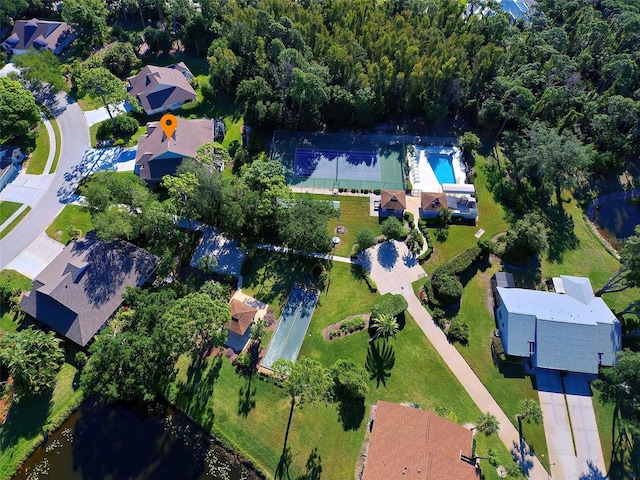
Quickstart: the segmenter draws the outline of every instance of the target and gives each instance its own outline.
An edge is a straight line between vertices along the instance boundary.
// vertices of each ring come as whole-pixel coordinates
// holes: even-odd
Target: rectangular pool
[[[437,179],[440,184],[452,184],[456,183],[456,180],[451,156],[446,154],[438,153],[427,153],[427,159]]]

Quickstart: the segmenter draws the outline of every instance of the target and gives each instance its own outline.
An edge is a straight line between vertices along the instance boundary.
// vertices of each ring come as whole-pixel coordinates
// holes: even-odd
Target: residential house
[[[126,287],[142,286],[155,271],[159,258],[127,242],[122,241],[102,242],[92,237],[70,243],[32,282],[32,290],[24,295],[21,301],[21,306],[25,312],[68,339],[81,346],[86,346],[98,331],[104,327],[120,306]]]
[[[397,479],[428,480],[454,479],[459,480],[480,480],[480,471],[472,454],[473,435],[471,431],[431,412],[397,404],[380,401],[372,407],[369,427],[372,432],[364,467],[363,480]]]
[[[437,217],[443,208],[448,207],[446,194],[442,193],[421,192],[421,197],[420,218],[432,218]]]
[[[178,119],[178,124],[171,137],[167,137],[160,126],[159,122],[148,122],[146,133],[140,136],[136,155],[135,173],[143,179],[154,182],[159,180],[165,175],[171,175],[175,174],[176,169],[184,158],[195,158],[198,147],[213,141],[213,133],[214,121],[210,119],[198,119],[192,120]]]
[[[249,339],[250,327],[258,311],[258,309],[236,299],[232,298],[230,302],[231,318],[225,325],[228,331],[228,336],[225,345],[233,349],[237,352],[242,351],[246,345]]]
[[[14,25],[11,34],[1,45],[6,52],[12,54],[18,54],[23,53],[31,48],[38,50],[49,50],[59,56],[65,48],[70,45],[76,36],[75,32],[71,26],[64,22],[39,20],[34,18],[30,20],[17,20]]]
[[[532,367],[591,374],[597,374],[600,366],[613,366],[621,347],[621,332],[620,323],[601,298],[595,296],[588,278],[569,276],[562,276],[554,280],[556,291],[552,292],[496,286],[497,300],[495,313],[505,353],[509,355],[529,358]]]
[[[406,195],[404,191],[396,190],[382,190],[380,193],[380,203],[379,216],[384,217],[394,216],[400,218],[402,216],[407,204],[406,199]]]
[[[0,144],[0,191],[16,176],[20,168],[21,163],[25,157],[25,156],[18,147],[4,146]]]
[[[147,115],[173,110],[179,108],[185,103],[196,100],[196,93],[189,81],[194,76],[184,63],[180,62],[166,67],[161,67],[150,65],[145,66],[137,75],[127,78],[129,84],[128,93],[138,101]]]
[[[518,20],[530,20],[532,9],[538,1],[534,0],[496,0],[496,4],[501,6],[502,11],[508,14],[512,23]],[[494,15],[495,11],[491,9],[486,0],[476,0],[467,2],[465,14],[467,16],[474,14],[482,17]]]

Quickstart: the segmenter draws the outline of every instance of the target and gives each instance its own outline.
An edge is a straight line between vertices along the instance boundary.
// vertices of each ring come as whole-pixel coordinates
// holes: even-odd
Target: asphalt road
[[[73,193],[80,179],[80,170],[78,166],[82,160],[83,154],[90,146],[89,132],[86,120],[80,108],[74,100],[64,93],[60,93],[51,101],[45,102],[56,118],[60,129],[62,142],[57,170],[51,177],[49,186],[22,221],[6,236],[0,242],[0,270],[5,268],[7,264],[35,240],[37,236],[47,228],[67,203],[73,199]]]

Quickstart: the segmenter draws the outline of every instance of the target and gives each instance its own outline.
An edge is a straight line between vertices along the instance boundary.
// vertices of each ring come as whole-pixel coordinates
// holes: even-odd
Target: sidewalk
[[[549,476],[540,462],[535,456],[531,454],[528,446],[524,444],[519,448],[519,434],[517,430],[454,346],[450,344],[445,334],[434,323],[430,316],[414,293],[410,284],[404,284],[402,288],[402,294],[407,299],[409,312],[432,344],[479,408],[481,412],[489,412],[496,417],[500,425],[498,436],[507,448],[515,455],[528,478],[536,480],[548,480]],[[520,455],[520,451],[524,451],[524,459]]]
[[[49,138],[49,153],[45,167],[42,174],[49,174],[55,158],[55,153],[57,148],[57,144],[54,130],[50,121],[43,115],[42,120],[44,124],[48,134]]]
[[[360,261],[345,257],[336,256],[329,254],[313,253],[309,253],[304,251],[292,249],[287,247],[280,247],[271,245],[263,244],[257,244],[256,247],[260,249],[274,252],[283,253],[290,253],[298,255],[341,262],[344,263],[350,263],[359,264]]]

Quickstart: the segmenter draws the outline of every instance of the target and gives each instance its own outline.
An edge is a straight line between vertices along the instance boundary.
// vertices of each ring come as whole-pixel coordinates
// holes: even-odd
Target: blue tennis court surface
[[[289,360],[295,362],[304,339],[316,305],[317,304],[319,293],[315,290],[305,289],[304,287],[296,286],[292,290],[282,313],[276,330],[272,338],[262,363],[265,368],[271,368],[274,362],[279,359]]]

